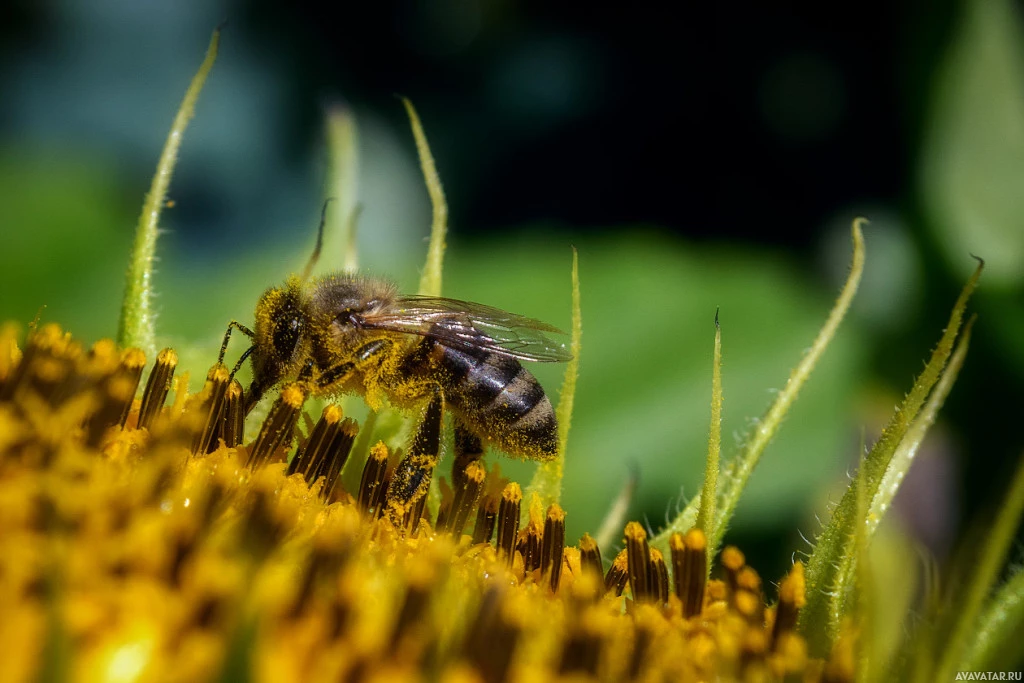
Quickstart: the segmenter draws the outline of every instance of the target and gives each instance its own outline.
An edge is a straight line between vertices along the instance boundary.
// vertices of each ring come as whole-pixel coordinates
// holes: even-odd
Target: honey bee
[[[351,274],[334,274],[312,279],[307,277],[319,255],[320,239],[302,277],[291,277],[281,287],[268,288],[257,302],[253,331],[234,321],[229,325],[221,352],[222,359],[233,327],[252,338],[252,344],[239,361],[236,370],[250,357],[253,369],[252,382],[246,394],[247,413],[265,392],[288,378],[302,381],[311,395],[361,394],[371,408],[377,409],[384,397],[400,408],[415,408],[436,400],[455,416],[457,442],[475,438],[508,454],[538,460],[555,458],[557,447],[557,420],[550,401],[538,381],[519,361],[558,362],[571,358],[565,346],[546,336],[561,331],[545,323],[480,304],[440,297],[401,295],[390,281]]]

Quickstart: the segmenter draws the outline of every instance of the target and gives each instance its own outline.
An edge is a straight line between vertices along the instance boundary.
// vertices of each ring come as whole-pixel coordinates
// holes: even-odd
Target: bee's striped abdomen
[[[557,423],[551,403],[537,380],[514,358],[484,351],[462,351],[432,341],[428,338],[418,346],[421,354],[426,343],[433,343],[430,356],[444,378],[442,388],[446,402],[478,436],[505,452],[534,459],[548,459],[555,456],[557,448]]]

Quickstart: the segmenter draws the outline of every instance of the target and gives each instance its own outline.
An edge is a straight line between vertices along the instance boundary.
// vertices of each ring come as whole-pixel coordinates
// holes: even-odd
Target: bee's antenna
[[[320,222],[318,228],[317,240],[313,252],[302,273],[301,280],[306,281],[310,275],[318,260],[321,252],[326,221],[326,214],[329,203],[335,198],[329,196],[323,204]]]

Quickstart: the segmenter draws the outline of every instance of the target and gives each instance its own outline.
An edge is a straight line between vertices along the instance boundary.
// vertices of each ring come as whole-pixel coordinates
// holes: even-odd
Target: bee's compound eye
[[[302,331],[303,325],[295,310],[290,307],[287,311],[282,311],[283,315],[276,321],[273,334],[273,345],[279,356],[283,359],[287,359],[291,357],[298,343]]]

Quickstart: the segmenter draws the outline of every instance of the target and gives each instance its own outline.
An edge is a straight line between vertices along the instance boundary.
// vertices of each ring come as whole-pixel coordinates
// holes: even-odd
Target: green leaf
[[[967,324],[946,369],[943,373],[924,407],[914,420],[897,446],[886,469],[881,482],[872,500],[866,516],[861,516],[865,521],[865,530],[869,538],[891,505],[903,479],[910,468],[923,440],[936,418],[958,375],[967,354],[975,317],[971,318]]]
[[[326,184],[327,196],[337,200],[337,210],[330,213],[335,217],[326,225],[324,249],[325,253],[343,253],[341,265],[344,271],[352,273],[358,271],[357,222],[359,210],[359,176],[358,129],[355,118],[350,108],[344,105],[334,105],[328,109],[326,117],[326,138],[329,163],[328,176]],[[336,250],[330,246],[333,241],[341,244]]]
[[[216,58],[220,34],[219,28],[213,32],[204,60],[193,79],[177,112],[163,149],[137,225],[135,240],[127,274],[117,340],[122,347],[139,347],[151,358],[155,353],[155,315],[152,309],[153,267],[159,230],[159,220],[176,162],[183,134],[194,113],[195,104]]]
[[[791,373],[785,388],[780,391],[738,456],[730,461],[722,475],[722,484],[719,492],[714,530],[708,537],[708,557],[714,557],[730,522],[751,474],[758,463],[764,450],[774,437],[804,384],[833,338],[853,299],[863,272],[864,258],[863,238],[861,228],[864,219],[856,219],[852,226],[853,255],[848,278],[829,316],[811,346]],[[684,533],[690,526],[691,505],[656,536],[651,544],[666,553],[668,540],[673,533]]]
[[[415,140],[425,181],[432,206],[432,215],[431,232],[426,263],[421,276],[419,291],[420,295],[440,296],[442,289],[442,269],[446,240],[448,209],[442,185],[422,125],[414,107],[408,99],[401,98],[407,111]]]
[[[981,274],[982,263],[976,270],[963,289],[952,311],[946,328],[927,365],[863,462],[858,478],[865,490],[859,494],[857,485],[848,487],[819,538],[807,566],[807,603],[800,615],[799,628],[807,640],[812,656],[824,656],[829,652],[838,632],[843,617],[847,612],[857,559],[855,551],[858,527],[864,524],[868,539],[877,526],[877,519],[885,509],[884,505],[875,506],[876,499],[883,501],[894,495],[905,471],[885,474],[908,434],[907,454],[917,450],[915,440],[921,439],[945,396],[942,391],[948,391],[966,352],[969,335],[965,335],[958,348],[957,361],[947,372],[948,382],[939,387],[933,397],[935,403],[926,410],[919,426],[914,423],[926,399],[939,379],[951,354],[967,303]],[[864,495],[872,502],[865,515],[858,515],[858,495]],[[910,457],[900,457],[897,462],[899,466],[909,466]],[[879,496],[883,481],[890,488]]]
[[[987,258],[989,285],[1000,288],[1024,283],[1024,230],[1020,226],[1024,211],[1024,88],[1024,28],[1019,5],[1006,0],[970,0],[964,4],[957,30],[937,78],[920,166],[921,186],[930,224],[949,261],[960,268],[963,253],[977,253]]]
[[[1024,567],[1017,567],[1008,580],[991,597],[972,630],[972,635],[960,665],[960,670],[987,671],[1012,670],[1024,663],[1024,655],[1020,647],[1020,635],[1024,630]]]
[[[1022,457],[1010,486],[1008,494],[1000,506],[994,523],[985,535],[984,543],[977,556],[970,564],[972,571],[967,585],[958,587],[957,595],[959,599],[947,613],[952,626],[949,638],[933,653],[939,661],[933,680],[952,680],[956,671],[968,669],[972,660],[983,653],[975,650],[981,627],[991,623],[997,629],[989,634],[993,644],[1008,637],[1016,637],[1019,647],[1019,630],[1014,636],[999,629],[1008,625],[1005,621],[993,620],[983,613],[983,606],[996,581],[1014,541],[1014,535],[1024,513],[1024,457]],[[989,603],[999,609],[998,594],[995,602]],[[1022,609],[1018,606],[1015,611],[1018,618]],[[1019,586],[1016,592],[1018,604],[1020,600]]]
[[[582,330],[580,300],[580,288],[578,272],[578,253],[574,247],[571,276],[572,296],[572,323],[570,349],[572,357],[568,362],[565,372],[556,414],[558,422],[558,450],[555,459],[538,465],[524,498],[529,501],[536,495],[544,509],[555,503],[560,502],[566,450],[573,411],[576,386],[579,373],[579,359],[581,351],[581,338]]]
[[[32,321],[39,313],[41,321],[56,321],[83,340],[110,336],[117,324],[119,301],[124,285],[122,268],[129,254],[121,226],[131,225],[138,207],[124,200],[124,188],[129,179],[120,176],[116,164],[65,148],[60,154],[42,155],[11,145],[0,152],[0,206],[4,206],[4,249],[0,250],[0,320]]]
[[[718,312],[716,310],[712,385],[711,418],[709,431],[708,448],[703,485],[700,498],[701,503],[695,524],[704,532],[706,538],[712,538],[715,532],[716,504],[718,492],[718,480],[721,443],[721,410],[723,401],[721,379],[721,331]]]
[[[723,393],[731,398],[721,406],[727,451],[738,433],[772,400],[772,386],[787,375],[794,358],[816,333],[831,304],[800,276],[800,268],[775,254],[747,252],[723,247],[691,247],[648,230],[626,227],[616,236],[584,239],[578,246],[586,265],[587,351],[577,384],[561,505],[572,514],[567,518],[567,538],[594,532],[634,471],[639,474],[632,514],[659,523],[669,501],[699,489],[708,443],[707,373],[713,358],[704,325],[719,304],[729,323],[730,352],[722,373]],[[803,514],[808,497],[843,469],[838,456],[847,438],[851,393],[866,357],[855,327],[835,339],[800,401],[772,448],[777,457],[765,458],[748,488],[736,523],[761,528]],[[449,296],[482,302],[570,329],[569,315],[556,292],[564,291],[564,247],[541,235],[522,234],[475,245],[451,245],[444,289]],[[555,401],[564,367],[540,363],[528,366]],[[519,481],[529,481],[537,465],[491,455],[504,474]]]

